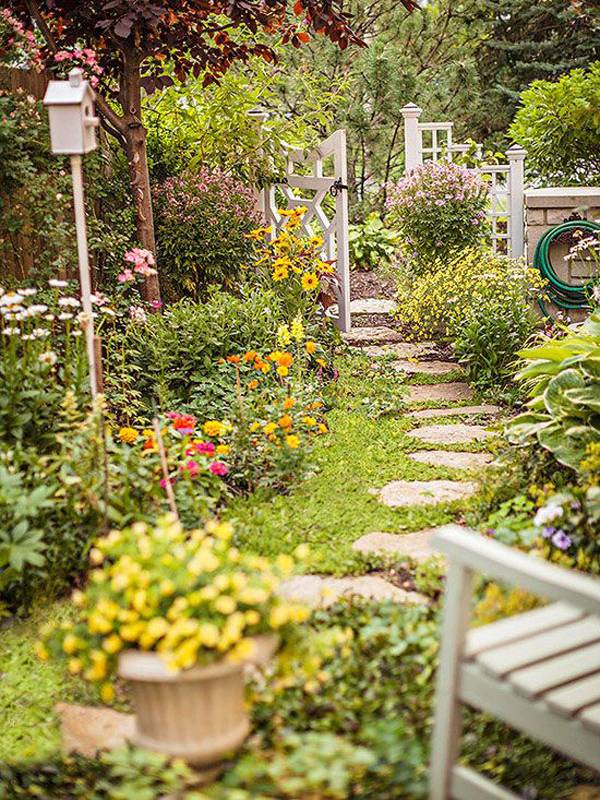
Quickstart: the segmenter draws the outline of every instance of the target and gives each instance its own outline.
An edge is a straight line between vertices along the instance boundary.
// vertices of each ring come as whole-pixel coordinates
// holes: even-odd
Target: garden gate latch
[[[332,197],[337,197],[340,192],[349,189],[347,185],[343,184],[341,178],[337,178],[329,188],[329,192]]]

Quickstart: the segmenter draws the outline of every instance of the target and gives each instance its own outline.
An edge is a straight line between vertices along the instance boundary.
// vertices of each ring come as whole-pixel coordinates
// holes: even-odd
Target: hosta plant
[[[141,523],[98,539],[90,552],[90,580],[84,591],[75,591],[72,598],[79,612],[75,621],[45,628],[36,649],[42,661],[52,657],[64,659],[71,674],[82,674],[85,679],[99,686],[101,697],[106,701],[112,699],[114,691],[111,681],[117,667],[118,654],[127,648],[158,653],[174,672],[197,665],[206,665],[222,659],[241,660],[251,657],[255,647],[254,636],[267,633],[283,634],[292,623],[307,620],[308,612],[304,606],[286,601],[276,593],[279,582],[293,571],[294,561],[291,556],[281,555],[272,563],[265,558],[239,551],[232,543],[233,529],[227,522],[208,521],[203,528],[188,532],[171,517],[166,516],[154,527]]]
[[[388,228],[376,211],[367,216],[366,220],[361,224],[350,225],[348,234],[351,264],[353,268],[364,270],[372,270],[379,266],[385,266],[389,264],[395,254],[400,238],[398,233]]]
[[[509,439],[516,443],[525,443],[536,437],[540,445],[551,452],[558,462],[578,471],[589,447],[600,440],[600,313],[594,313],[581,325],[572,326],[563,338],[548,340],[539,346],[522,351],[521,355],[526,363],[517,376],[527,387],[530,397],[527,411],[514,419],[507,427]]]

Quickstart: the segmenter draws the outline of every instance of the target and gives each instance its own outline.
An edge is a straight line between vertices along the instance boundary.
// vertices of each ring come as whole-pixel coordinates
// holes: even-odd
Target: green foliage
[[[284,99],[279,97],[287,83],[287,76],[285,48],[281,48],[282,66],[274,66],[259,58],[250,58],[247,64],[238,64],[227,72],[218,82],[206,86],[202,78],[188,77],[183,83],[176,80],[173,86],[145,98],[145,119],[148,129],[148,149],[152,179],[161,181],[188,168],[194,173],[200,169],[217,170],[236,177],[248,184],[262,185],[284,172],[286,148],[312,148],[325,131],[331,131],[334,110],[339,102],[343,81],[330,82],[327,77],[314,70],[298,70],[294,76],[294,88],[298,95],[293,114],[287,114]]]
[[[134,748],[104,752],[97,758],[90,758],[79,755],[56,755],[50,760],[40,763],[34,761],[0,767],[0,796],[5,800],[45,797],[49,800],[159,800],[167,794],[172,797],[181,797],[180,791],[192,783],[192,773],[182,762],[170,763],[166,756]]]
[[[469,382],[482,392],[490,393],[502,390],[512,379],[515,369],[516,354],[526,343],[528,339],[539,325],[539,321],[527,305],[523,302],[515,304],[507,302],[495,307],[474,307],[465,317],[465,321],[458,329],[455,340],[455,355],[466,370]]]
[[[393,257],[398,245],[399,237],[397,233],[387,228],[377,212],[373,212],[368,215],[363,224],[349,225],[349,242],[351,267],[362,270],[372,270],[379,266],[385,266],[389,264]]]
[[[41,103],[21,92],[16,94],[0,92],[0,263],[4,281],[11,273],[22,280],[28,273],[35,277],[49,277],[70,266],[75,260],[75,245],[70,214],[70,179],[64,160],[51,155],[48,127]]]
[[[520,444],[536,439],[543,448],[551,452],[557,461],[578,472],[586,453],[586,448],[600,441],[600,314],[594,313],[583,324],[569,328],[564,336],[548,340],[539,346],[524,351],[520,354],[526,363],[516,377],[525,384],[531,399],[527,402],[528,410],[510,422],[506,430],[510,440]]]
[[[356,796],[355,791],[364,781],[366,772],[376,761],[375,755],[365,747],[356,746],[340,737],[325,733],[308,732],[304,734],[292,733],[283,736],[271,758],[258,760],[254,754],[241,760],[223,781],[223,790],[210,795],[225,800],[231,796],[228,791],[229,787],[248,790],[239,793],[239,800],[249,800],[259,793],[262,797],[282,800],[286,798],[317,797],[329,800],[344,800],[350,796]]]
[[[472,123],[471,131],[478,137],[502,134],[508,126],[517,107],[520,93],[536,80],[556,80],[562,74],[576,67],[584,68],[600,56],[600,23],[593,3],[581,2],[570,3],[563,0],[549,0],[533,3],[528,0],[471,0],[463,5],[462,23],[469,31],[472,27],[484,33],[475,52],[475,65],[481,88],[479,103],[474,107],[471,102],[468,106]]]
[[[588,70],[576,69],[554,81],[536,81],[521,94],[521,105],[510,128],[512,138],[527,149],[526,164],[532,177],[546,185],[597,185],[600,179],[600,61],[595,61]]]
[[[122,337],[115,337],[107,357],[107,386],[119,389],[125,376],[131,376],[131,390],[125,397],[118,415],[127,420],[148,416],[154,400],[165,411],[180,407],[208,387],[212,379],[213,366],[219,358],[250,349],[267,350],[273,345],[278,325],[283,321],[276,297],[272,292],[246,290],[239,296],[217,291],[211,292],[204,304],[184,300],[169,306],[163,314],[149,316],[145,324],[131,326]]]
[[[487,190],[485,183],[477,176],[465,168],[450,162],[435,162],[430,160],[417,167],[389,190],[387,205],[389,222],[403,236],[402,253],[405,261],[404,270],[409,275],[422,275],[450,262],[462,252],[482,244],[489,236],[489,223],[486,218]]]
[[[202,169],[197,173],[188,172],[178,177],[168,179],[155,191],[155,212],[157,235],[157,247],[161,258],[163,291],[172,299],[188,296],[196,298],[205,293],[209,283],[231,288],[241,280],[243,268],[253,260],[254,244],[248,235],[261,221],[256,209],[256,196],[250,188],[219,170]]]

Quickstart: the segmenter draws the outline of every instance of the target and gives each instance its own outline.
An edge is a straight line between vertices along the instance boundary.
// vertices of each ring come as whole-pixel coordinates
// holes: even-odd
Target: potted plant
[[[232,525],[210,520],[203,529],[186,532],[173,517],[165,517],[153,528],[141,522],[124,531],[115,531],[96,541],[89,555],[92,569],[86,590],[74,592],[72,598],[78,610],[78,620],[45,630],[37,647],[40,657],[65,657],[70,674],[79,674],[98,685],[101,699],[108,703],[114,696],[113,677],[117,674],[128,682],[136,715],[135,745],[185,759],[194,766],[205,767],[218,763],[227,753],[241,745],[250,728],[244,704],[244,663],[273,648],[272,637],[281,637],[291,625],[308,618],[306,607],[286,601],[275,593],[281,579],[291,573],[294,563],[290,556],[280,556],[273,562],[254,554],[242,553],[232,545]]]

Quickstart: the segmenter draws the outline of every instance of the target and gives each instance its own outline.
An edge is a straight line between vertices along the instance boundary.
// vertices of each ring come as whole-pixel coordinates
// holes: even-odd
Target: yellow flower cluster
[[[451,265],[438,268],[402,285],[399,290],[397,317],[408,337],[417,340],[427,339],[435,335],[454,336],[471,312],[484,307],[501,309],[518,302],[527,307],[529,293],[539,292],[544,283],[538,270],[528,269],[525,264],[502,255],[474,250],[463,254]]]
[[[304,622],[310,612],[302,605],[285,601],[275,593],[280,581],[292,573],[295,563],[291,556],[281,554],[272,562],[263,557],[240,552],[232,543],[233,527],[226,522],[210,521],[201,529],[187,532],[171,517],[164,517],[154,529],[140,522],[123,531],[114,531],[96,542],[90,553],[92,569],[87,589],[73,593],[72,600],[79,612],[79,621],[45,629],[36,648],[39,658],[64,657],[70,674],[82,674],[85,679],[100,684],[102,698],[110,701],[113,691],[110,679],[116,668],[119,653],[127,647],[160,653],[170,668],[180,670],[219,659],[242,660],[252,656],[255,635],[281,630],[290,624]],[[296,556],[306,558],[306,548],[298,548]]]

